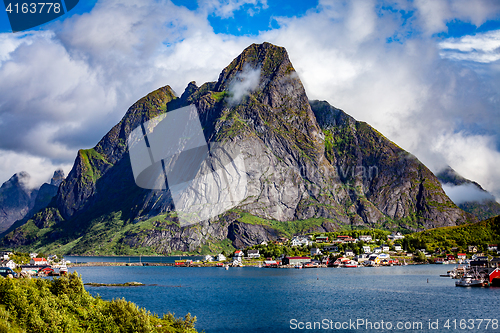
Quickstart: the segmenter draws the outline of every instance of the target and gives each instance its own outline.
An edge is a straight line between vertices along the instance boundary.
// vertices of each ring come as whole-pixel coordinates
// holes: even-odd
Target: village
[[[500,255],[497,244],[488,244],[487,253],[479,252],[478,246],[473,245],[467,246],[467,253],[460,252],[460,248],[451,248],[449,253],[443,249],[436,249],[430,252],[423,248],[410,252],[403,248],[402,241],[405,236],[398,232],[386,236],[382,239],[374,238],[370,235],[360,235],[355,238],[350,235],[337,235],[333,237],[324,234],[316,235],[295,236],[291,239],[280,238],[271,243],[263,242],[259,245],[235,251],[228,257],[223,253],[216,256],[206,255],[203,261],[179,260],[175,262],[175,266],[205,266],[234,267],[255,266],[273,268],[298,268],[343,267],[347,268],[393,266],[413,264],[466,264],[470,261],[480,257],[492,257]]]
[[[438,248],[428,252],[424,247],[411,252],[406,249],[405,236],[398,232],[388,235],[375,233],[354,235],[342,234],[314,234],[294,236],[290,239],[284,238],[279,238],[272,242],[266,242],[243,249],[238,249],[231,253],[220,253],[214,256],[206,255],[201,259],[194,260],[190,258],[176,260],[170,263],[138,262],[133,263],[115,262],[72,263],[54,254],[46,256],[36,253],[19,253],[11,251],[0,252],[0,275],[6,277],[58,276],[67,273],[68,267],[87,266],[106,266],[115,265],[138,266],[214,267],[241,267],[252,266],[270,268],[317,268],[336,267],[347,268],[393,266],[416,264],[466,264],[478,258],[496,258],[500,253],[496,244],[488,244],[486,253],[480,252],[477,245],[469,245],[466,252],[460,252],[459,248],[452,248],[447,251]]]
[[[58,276],[66,274],[68,271],[67,264],[71,264],[68,260],[61,259],[56,255],[50,255],[45,258],[44,255],[40,255],[37,253],[18,253],[10,251],[2,251],[0,254],[0,276],[7,277],[29,277],[36,276],[40,277],[49,276]]]

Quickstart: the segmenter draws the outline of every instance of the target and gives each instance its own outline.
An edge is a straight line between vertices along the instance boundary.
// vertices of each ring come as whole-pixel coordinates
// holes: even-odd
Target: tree
[[[417,251],[417,258],[416,256],[415,261],[421,262],[425,262],[427,259],[424,253],[418,250]]]

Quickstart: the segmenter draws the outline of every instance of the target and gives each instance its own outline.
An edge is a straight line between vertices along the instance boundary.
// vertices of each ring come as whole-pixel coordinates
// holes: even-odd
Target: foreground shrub
[[[0,278],[0,333],[7,332],[125,332],[196,332],[194,326],[196,319],[188,314],[184,319],[176,318],[171,314],[166,314],[161,318],[132,303],[122,299],[117,299],[110,301],[103,300],[99,297],[93,297],[85,290],[81,279],[76,272],[67,276],[51,280],[45,279],[12,279]]]

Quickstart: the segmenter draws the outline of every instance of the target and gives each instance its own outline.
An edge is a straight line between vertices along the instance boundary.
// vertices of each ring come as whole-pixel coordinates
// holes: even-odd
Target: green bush
[[[166,314],[161,318],[134,304],[123,299],[115,299],[111,301],[105,301],[98,297],[94,298],[85,290],[81,279],[76,272],[67,276],[51,280],[47,279],[12,279],[0,278],[0,333],[7,332],[196,332],[194,326],[196,319],[188,314],[184,319],[176,318],[171,314]]]

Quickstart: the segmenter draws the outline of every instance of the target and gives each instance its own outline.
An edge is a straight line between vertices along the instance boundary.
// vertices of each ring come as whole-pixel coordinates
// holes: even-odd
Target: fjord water
[[[438,277],[454,266],[448,265],[420,265],[416,266],[346,269],[325,268],[321,269],[271,269],[251,267],[223,269],[219,268],[199,268],[136,266],[80,267],[70,269],[80,273],[84,282],[119,283],[135,281],[147,284],[143,287],[85,287],[93,296],[98,294],[104,299],[123,298],[160,315],[170,311],[180,316],[190,313],[197,318],[197,330],[208,332],[292,332],[301,330],[292,328],[291,320],[298,322],[320,322],[325,319],[334,323],[343,323],[360,319],[372,322],[372,328],[363,326],[354,329],[350,326],[340,330],[347,332],[375,331],[384,332],[399,330],[375,329],[377,322],[406,323],[422,322],[422,329],[402,329],[401,332],[462,332],[466,331],[485,332],[499,332],[500,328],[492,329],[491,323],[487,330],[483,321],[482,328],[477,329],[478,320],[474,329],[459,329],[460,319],[500,319],[500,288],[478,289],[456,288],[454,280]],[[429,319],[434,324],[438,319],[438,330],[429,329]],[[451,328],[443,327],[448,318]],[[455,318],[457,327],[456,331],[452,323]],[[330,331],[327,329],[305,331]]]

